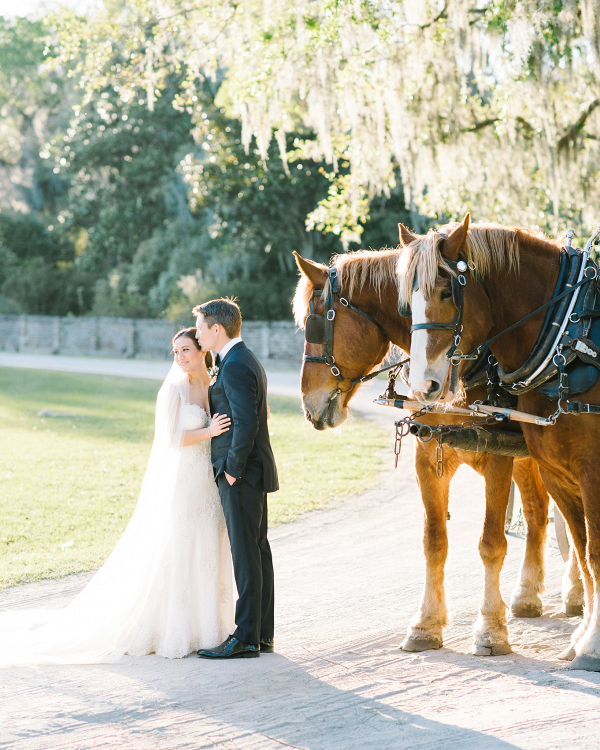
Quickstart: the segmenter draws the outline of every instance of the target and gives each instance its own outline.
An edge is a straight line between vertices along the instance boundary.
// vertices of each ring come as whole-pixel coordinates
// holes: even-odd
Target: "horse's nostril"
[[[430,385],[427,392],[427,396],[438,392],[441,390],[441,385],[438,381],[434,380],[430,380]]]
[[[310,422],[312,422],[312,418],[310,413],[308,409],[305,409],[305,413],[306,419]]]

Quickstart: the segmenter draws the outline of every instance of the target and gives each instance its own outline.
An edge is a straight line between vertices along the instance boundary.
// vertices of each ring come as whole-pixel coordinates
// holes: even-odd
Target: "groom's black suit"
[[[227,525],[231,546],[238,597],[236,608],[236,632],[232,635],[245,644],[258,644],[261,638],[272,638],[274,625],[274,594],[272,556],[267,536],[267,493],[278,490],[278,479],[267,426],[267,381],[265,373],[257,357],[240,341],[230,349],[220,363],[216,382],[209,389],[210,412],[229,415],[233,423],[230,430],[212,439],[211,458]],[[230,486],[224,473],[236,478],[236,482]]]

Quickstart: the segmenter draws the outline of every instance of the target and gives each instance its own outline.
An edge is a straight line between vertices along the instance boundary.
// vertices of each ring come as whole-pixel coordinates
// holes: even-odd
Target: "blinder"
[[[408,317],[412,318],[412,311],[411,307],[409,303],[405,303],[401,304],[399,302],[398,312],[401,317]],[[413,282],[413,291],[417,291],[419,287],[418,275],[418,271],[416,269]]]
[[[360,378],[351,379],[343,376],[335,362],[333,351],[334,322],[336,314],[334,308],[335,296],[339,294],[338,269],[334,266],[329,269],[329,287],[324,303],[324,314],[315,313],[312,297],[309,302],[309,314],[305,321],[305,341],[310,344],[324,345],[323,356],[304,355],[303,360],[307,362],[326,364],[338,381],[338,387],[335,394],[348,392],[357,384],[370,379],[379,373],[398,365],[393,365]],[[375,325],[379,329],[386,339],[390,338],[384,328],[373,317],[356,307],[343,297],[339,297],[340,303],[363,317]],[[323,296],[323,290],[314,290],[314,296]],[[349,383],[350,387],[341,389],[341,383]]]
[[[315,314],[312,298],[309,303],[309,314],[305,322],[305,338],[306,342],[311,344],[322,345],[326,344],[327,337],[326,334],[326,319],[324,314]],[[319,289],[315,294],[320,294],[322,293]]]

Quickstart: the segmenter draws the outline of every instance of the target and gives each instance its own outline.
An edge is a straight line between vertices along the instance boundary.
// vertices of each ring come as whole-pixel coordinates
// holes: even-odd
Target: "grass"
[[[42,578],[52,578],[93,569],[104,561],[121,534],[133,510],[148,457],[153,435],[153,418],[158,382],[125,378],[0,368],[0,587]],[[376,426],[358,419],[340,434],[314,432],[304,420],[297,400],[270,396],[271,415],[270,428],[282,489],[269,497],[270,526],[289,521],[304,513],[364,490],[380,467],[380,450],[386,444],[384,435]],[[39,416],[44,409],[62,416]]]

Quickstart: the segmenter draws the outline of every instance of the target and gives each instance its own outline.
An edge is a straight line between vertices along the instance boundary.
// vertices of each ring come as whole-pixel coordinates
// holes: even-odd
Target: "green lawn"
[[[102,563],[123,531],[134,507],[152,441],[154,408],[159,382],[124,378],[0,368],[0,588],[27,580],[52,577],[93,569]],[[318,434],[305,422],[295,399],[271,397],[271,433],[282,489],[269,497],[270,526],[295,519],[303,512],[327,506],[330,502],[359,492],[369,484],[380,467],[380,451],[387,442],[378,427],[358,419],[339,434],[329,431]],[[64,416],[38,416],[44,409]]]

